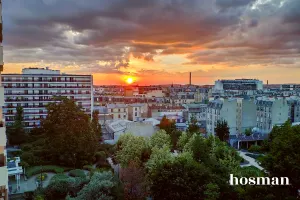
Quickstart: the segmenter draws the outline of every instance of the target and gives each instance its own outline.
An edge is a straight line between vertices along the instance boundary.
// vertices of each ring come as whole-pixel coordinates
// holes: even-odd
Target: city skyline
[[[218,79],[255,78],[271,84],[292,83],[300,83],[296,75],[300,73],[300,25],[299,0],[252,0],[232,1],[226,0],[160,1],[101,1],[91,0],[87,2],[72,1],[72,7],[69,0],[35,0],[28,2],[17,0],[3,2],[3,39],[5,68],[3,73],[21,73],[21,69],[27,67],[47,67],[71,74],[93,74],[95,85],[115,84],[124,85],[129,77],[133,77],[136,84],[142,85],[165,84],[189,84],[189,72],[193,72],[192,83],[197,85],[212,84]]]

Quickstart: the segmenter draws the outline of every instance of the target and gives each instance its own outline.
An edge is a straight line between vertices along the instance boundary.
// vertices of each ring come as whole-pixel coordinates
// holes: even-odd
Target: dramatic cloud
[[[11,0],[3,2],[5,63],[23,63],[44,62],[51,66],[70,67],[74,67],[73,73],[86,71],[97,73],[126,73],[131,70],[132,65],[131,59],[139,59],[152,63],[157,62],[156,56],[178,55],[185,58],[189,61],[181,63],[177,67],[178,73],[186,73],[192,65],[195,72],[201,70],[205,66],[220,65],[230,67],[242,67],[255,65],[270,66],[299,67],[300,61],[300,0],[294,0],[164,0],[89,0],[85,1],[79,0]],[[146,69],[142,66],[134,67],[134,73],[142,75],[161,72],[166,73],[165,65],[161,64],[159,69]]]

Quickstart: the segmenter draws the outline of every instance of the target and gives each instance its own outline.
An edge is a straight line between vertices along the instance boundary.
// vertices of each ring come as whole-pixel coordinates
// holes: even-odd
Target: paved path
[[[259,165],[254,158],[250,157],[244,154],[249,153],[247,152],[238,151],[240,156],[249,162],[249,164],[245,165],[244,165],[241,167],[248,166],[253,166],[261,170],[264,170],[264,168]]]

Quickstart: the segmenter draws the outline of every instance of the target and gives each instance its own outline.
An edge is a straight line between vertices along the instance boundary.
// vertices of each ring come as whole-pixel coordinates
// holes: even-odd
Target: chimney
[[[191,80],[192,76],[190,71],[189,76],[189,85],[193,84],[191,82]]]
[[[267,86],[268,84],[268,79],[267,81]]]

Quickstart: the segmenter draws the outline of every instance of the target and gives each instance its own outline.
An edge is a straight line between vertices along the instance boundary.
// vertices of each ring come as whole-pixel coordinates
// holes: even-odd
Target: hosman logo
[[[230,174],[230,179],[229,181],[230,185],[290,185],[289,182],[289,178],[287,177],[275,177],[269,178],[271,177],[248,177],[250,178],[244,177],[234,177],[233,174]]]

